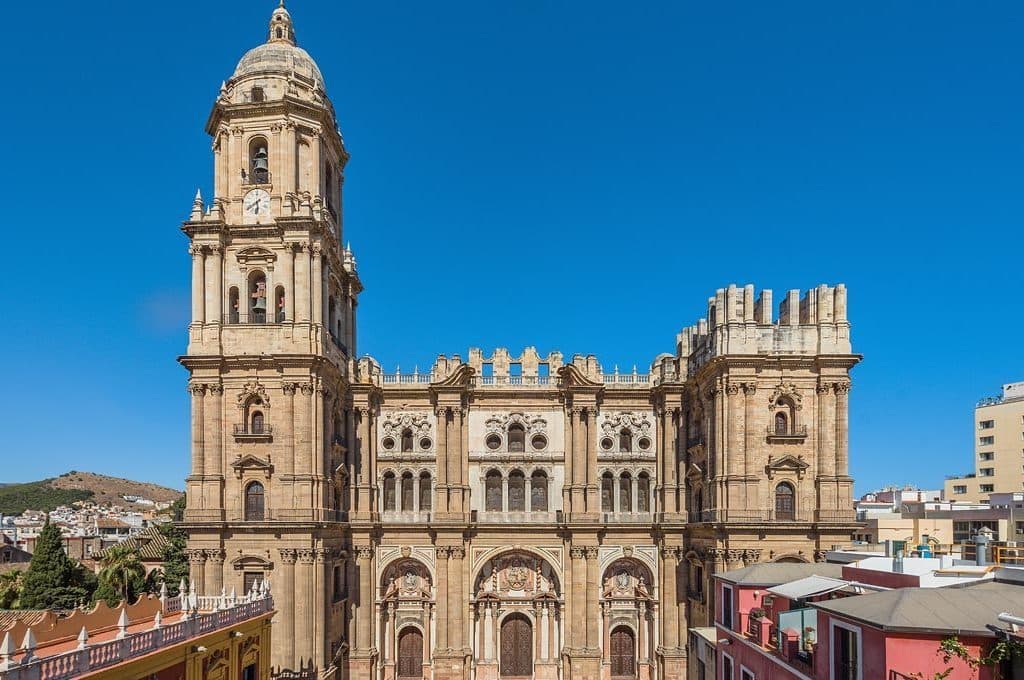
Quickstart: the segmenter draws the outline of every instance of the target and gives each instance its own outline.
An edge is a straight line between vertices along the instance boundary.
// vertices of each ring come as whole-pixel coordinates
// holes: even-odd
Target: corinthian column
[[[296,604],[291,594],[295,594],[295,566],[297,558],[297,550],[289,548],[279,548],[279,553],[281,557],[281,583],[276,605],[279,610],[280,620],[280,627],[273,638],[275,646],[282,650],[280,655],[285,661],[287,667],[293,667],[295,652],[295,612]]]
[[[220,245],[210,246],[210,256],[205,260],[208,270],[206,278],[206,309],[208,313],[208,323],[218,323],[222,321],[222,269],[223,249]]]
[[[661,617],[662,629],[661,644],[666,648],[675,650],[679,645],[678,617],[675,610],[680,607],[677,591],[677,572],[679,548],[671,547],[664,547],[661,551],[661,562],[659,570],[662,581],[662,608]]]
[[[192,475],[197,476],[205,474],[206,465],[205,460],[204,434],[205,428],[204,399],[207,387],[205,384],[193,383],[188,386],[191,396],[191,426],[192,460]]]
[[[850,382],[840,382],[835,384],[836,419],[836,441],[835,474],[839,476],[848,476],[849,472],[848,465],[848,430],[849,424],[848,401],[848,394],[851,386]]]
[[[756,383],[743,383],[744,403],[744,427],[745,431],[744,454],[744,475],[749,478],[756,476],[756,463],[758,434],[756,430],[754,413],[755,405]],[[747,499],[749,508],[751,499]]]
[[[449,622],[449,616],[448,609],[450,588],[448,563],[449,549],[445,547],[436,548],[437,569],[436,620],[436,648],[435,653],[442,653],[450,647],[448,632]]]
[[[437,502],[432,505],[435,512],[444,513],[449,512],[447,487],[449,483],[448,476],[448,407],[438,405],[435,409],[437,428],[436,456],[437,482]]]
[[[588,545],[585,549],[586,563],[586,605],[587,617],[586,628],[587,648],[596,650],[599,646],[599,633],[600,611],[599,607],[600,589],[598,567],[598,547]]]
[[[818,423],[818,476],[830,477],[835,475],[835,465],[836,453],[834,440],[835,434],[835,401],[830,384],[820,384],[817,388],[818,401],[817,405]]]
[[[207,447],[206,466],[206,475],[224,475],[222,455],[223,427],[222,421],[223,403],[223,388],[220,384],[208,385],[210,406],[210,416],[208,420],[208,430],[204,436]]]
[[[193,244],[189,251],[192,257],[192,324],[203,324],[205,320],[205,257],[202,245]]]
[[[727,400],[727,416],[725,420],[727,425],[727,447],[725,452],[727,473],[728,477],[735,477],[741,475],[741,466],[743,461],[741,457],[742,445],[742,438],[744,431],[744,422],[745,410],[740,408],[740,384],[731,382],[726,388]]]
[[[284,397],[283,400],[283,416],[282,420],[287,429],[282,440],[284,447],[283,456],[281,460],[281,475],[293,475],[295,468],[295,442],[294,397],[297,386],[295,382],[286,382],[281,385]]]
[[[357,620],[356,633],[357,631],[356,649],[363,652],[369,651],[373,644],[373,626],[375,615],[375,606],[373,589],[374,581],[372,570],[373,549],[371,545],[356,546],[357,567],[358,571],[359,603],[356,613]]]

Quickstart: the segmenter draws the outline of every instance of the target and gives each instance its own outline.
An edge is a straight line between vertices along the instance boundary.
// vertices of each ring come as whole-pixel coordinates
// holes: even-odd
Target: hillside
[[[137,496],[155,501],[173,501],[182,496],[182,492],[158,485],[85,472],[73,471],[56,478],[21,484],[0,486],[0,514],[18,514],[27,510],[38,510],[49,511],[60,505],[67,505],[76,501],[90,500],[99,504],[119,505],[129,507],[133,505],[123,499],[122,495]]]

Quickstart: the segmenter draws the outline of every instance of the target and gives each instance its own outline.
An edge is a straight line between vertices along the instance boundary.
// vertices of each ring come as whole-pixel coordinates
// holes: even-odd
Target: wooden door
[[[616,678],[635,678],[636,672],[634,635],[630,629],[620,626],[612,631],[610,638],[611,677]]]
[[[423,639],[419,629],[408,627],[402,631],[399,638],[397,678],[423,678]]]
[[[532,677],[533,669],[532,656],[533,640],[531,623],[525,618],[518,615],[513,615],[505,619],[501,625],[500,642],[501,647],[500,664],[500,676],[505,677]]]

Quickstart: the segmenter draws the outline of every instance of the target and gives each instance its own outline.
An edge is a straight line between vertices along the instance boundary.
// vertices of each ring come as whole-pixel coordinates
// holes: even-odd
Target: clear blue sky
[[[346,226],[366,288],[359,310],[360,351],[373,353],[388,369],[426,367],[438,352],[462,352],[472,345],[595,353],[606,367],[645,366],[705,311],[707,295],[732,281],[776,290],[846,282],[855,349],[866,357],[854,373],[850,455],[859,493],[888,482],[938,485],[945,474],[971,469],[973,403],[1009,380],[1024,380],[1021,207],[1024,147],[1024,2],[763,3],[548,1],[321,2],[292,0],[299,42],[313,54],[325,75],[352,158],[346,174]],[[245,50],[263,41],[271,1],[6,3],[3,12],[8,55],[2,122],[6,317],[1,481],[23,481],[83,468],[182,487],[189,459],[186,373],[174,360],[185,349],[190,273],[186,239],[178,230],[198,185],[210,196],[212,162],[203,126],[218,88]]]

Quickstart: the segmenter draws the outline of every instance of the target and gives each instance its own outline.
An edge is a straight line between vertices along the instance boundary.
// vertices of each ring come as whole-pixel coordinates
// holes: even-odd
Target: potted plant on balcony
[[[761,619],[765,618],[766,614],[766,610],[760,607],[755,607],[750,610],[749,614],[751,618],[757,619]]]
[[[814,627],[808,626],[803,631],[801,648],[805,652],[813,655],[816,642],[816,630]]]

